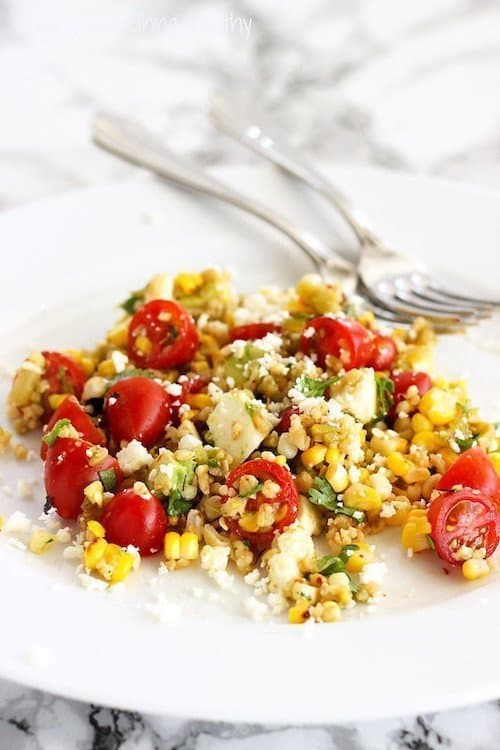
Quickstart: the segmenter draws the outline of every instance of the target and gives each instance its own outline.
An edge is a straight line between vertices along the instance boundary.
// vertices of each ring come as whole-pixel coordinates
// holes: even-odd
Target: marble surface
[[[3,106],[0,121],[0,210],[72,189],[129,178],[134,170],[93,148],[88,137],[91,114],[103,108],[139,116],[178,149],[208,165],[249,160],[253,157],[212,131],[206,112],[215,89],[228,86],[258,99],[292,141],[324,160],[370,163],[454,178],[500,189],[500,3],[495,0],[419,0],[418,4],[391,0],[308,0],[307,4],[282,0],[143,0],[140,4],[131,0],[0,0],[0,88]],[[500,711],[497,702],[424,717],[400,718],[343,727],[289,728],[221,724],[148,717],[81,704],[0,682],[0,747],[9,750],[119,750],[164,748],[174,750],[273,750],[277,747],[351,750],[448,748],[474,750],[500,746]]]

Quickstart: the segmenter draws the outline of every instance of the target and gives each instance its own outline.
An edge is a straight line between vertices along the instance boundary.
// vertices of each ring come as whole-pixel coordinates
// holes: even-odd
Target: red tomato
[[[116,382],[109,390],[104,403],[104,411],[110,435],[118,447],[122,441],[129,442],[135,438],[148,448],[161,438],[171,418],[171,398],[162,386],[151,378],[140,376],[133,376],[124,378]]]
[[[281,326],[273,323],[257,322],[259,323],[248,324],[234,327],[230,332],[229,338],[231,343],[236,340],[253,340],[260,339],[269,333],[278,333],[282,331]]]
[[[197,393],[207,384],[199,375],[181,375],[177,383],[181,389],[181,393],[177,396],[172,396],[171,409],[172,421],[174,425],[178,425],[180,420],[179,411],[181,407],[186,401],[186,395]]]
[[[104,432],[95,425],[91,418],[84,410],[80,404],[74,396],[67,396],[53,414],[47,425],[44,426],[43,433],[46,434],[51,431],[57,421],[64,419],[68,419],[80,435],[81,438],[93,444],[105,446],[106,442],[106,438]],[[45,459],[48,448],[47,444],[42,440],[40,453],[43,460]]]
[[[276,533],[278,533],[295,521],[298,511],[298,494],[293,478],[289,470],[275,463],[262,459],[254,459],[241,464],[228,475],[226,483],[227,487],[232,488],[243,475],[253,475],[260,483],[270,479],[281,487],[277,496],[272,499],[266,498],[261,492],[257,492],[256,498],[248,498],[246,509],[251,512],[255,512],[264,503],[280,505],[275,521],[272,526],[256,532],[248,532],[241,527],[238,519],[232,518],[225,519],[229,527],[236,535],[245,540],[258,549],[263,549],[270,546]]]
[[[99,473],[108,470],[114,470],[118,486],[122,480],[123,476],[117,461],[112,456],[107,455],[102,462],[95,466],[89,465],[90,457],[88,453],[94,446],[87,441],[68,438],[58,438],[52,446],[48,448],[44,470],[45,487],[47,495],[61,517],[68,519],[75,519],[79,514],[84,497],[83,491],[86,486],[92,482],[100,479]]]
[[[46,365],[43,377],[48,380],[49,386],[49,391],[45,395],[67,393],[73,394],[80,400],[85,382],[85,374],[79,364],[69,357],[59,352],[47,351],[42,352]]]
[[[473,446],[460,455],[455,462],[442,476],[437,486],[438,490],[449,490],[458,485],[478,490],[490,498],[500,501],[499,488],[499,478],[494,467],[483,450],[478,446]]]
[[[435,544],[438,555],[444,560],[453,565],[461,565],[462,561],[456,558],[457,551],[463,544],[476,549],[485,548],[487,557],[491,556],[498,545],[500,529],[499,516],[494,504],[487,496],[475,489],[466,488],[461,490],[443,493],[432,502],[428,511],[428,519],[432,528],[431,536]]]
[[[159,499],[153,493],[149,499],[143,498],[135,493],[133,489],[125,489],[118,493],[106,506],[100,520],[106,531],[106,539],[110,542],[125,547],[131,544],[138,548],[141,556],[149,556],[155,554],[162,546],[167,527],[167,517]]]
[[[395,388],[394,393],[395,400],[401,400],[405,397],[410,386],[415,385],[417,388],[420,396],[423,396],[432,386],[431,380],[428,374],[424,372],[414,371],[405,371],[398,373],[392,373],[391,377],[394,383]]]
[[[300,414],[300,409],[296,406],[290,406],[283,410],[280,416],[280,419],[278,423],[275,428],[278,433],[281,434],[290,430],[291,423],[291,419],[293,415]]]
[[[345,370],[366,366],[369,361],[372,351],[372,344],[369,332],[358,322],[349,318],[336,319],[325,316],[320,316],[310,321],[301,336],[300,345],[301,351],[309,355],[316,353],[319,364],[324,368],[327,355],[332,355],[339,358]]]
[[[377,371],[382,371],[389,370],[393,367],[397,354],[397,347],[392,337],[376,333],[372,341],[373,350],[368,364]]]
[[[194,323],[190,315],[178,303],[168,300],[154,300],[147,303],[135,313],[130,323],[128,337],[128,355],[137,367],[146,368],[167,369],[177,367],[186,363],[194,356],[198,343],[198,334]],[[137,345],[138,337],[144,337],[149,341],[151,349],[146,354]]]

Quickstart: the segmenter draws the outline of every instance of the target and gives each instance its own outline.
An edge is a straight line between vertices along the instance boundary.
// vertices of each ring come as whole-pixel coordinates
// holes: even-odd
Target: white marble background
[[[88,135],[91,114],[101,108],[133,114],[163,133],[171,145],[207,164],[248,160],[252,157],[213,132],[205,113],[214,90],[222,84],[256,96],[294,141],[320,159],[375,164],[450,177],[500,188],[500,2],[496,0],[313,0],[294,2],[283,0],[35,0],[0,0],[0,210],[75,188],[128,178],[134,171],[91,146]],[[279,748],[322,750],[434,749],[440,747],[468,750],[500,747],[500,712],[497,703],[433,716],[375,722],[354,727],[269,728],[156,719],[79,704],[0,682],[0,749],[5,750],[151,750],[155,748],[174,750],[272,750]]]

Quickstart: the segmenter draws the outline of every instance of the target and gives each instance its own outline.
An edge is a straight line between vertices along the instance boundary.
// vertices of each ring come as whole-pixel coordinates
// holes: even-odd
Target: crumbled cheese
[[[71,532],[68,526],[64,528],[60,529],[56,532],[55,537],[55,541],[62,544],[69,544],[71,541]]]
[[[174,397],[178,397],[182,395],[183,390],[181,385],[177,383],[169,383],[165,388],[166,392],[170,395]]]
[[[383,518],[390,518],[395,515],[396,515],[396,510],[391,502],[383,502],[382,505],[380,513],[380,517]]]
[[[8,540],[8,544],[13,547],[24,552],[27,548],[26,544],[16,537],[10,537]]]
[[[26,499],[31,499],[33,496],[33,491],[36,484],[37,480],[28,480],[20,479],[17,483],[17,492],[20,497]]]
[[[195,436],[190,434],[185,434],[187,435],[182,436],[179,442],[178,447],[179,450],[194,450],[202,446],[202,441]]]
[[[295,524],[287,529],[284,533],[276,537],[275,546],[279,551],[268,560],[269,576],[270,580],[275,590],[286,595],[295,579],[301,576],[301,570],[300,563],[307,558],[314,557],[315,553],[314,545],[311,537],[302,526]]]
[[[221,589],[228,590],[232,588],[234,583],[234,576],[230,574],[226,571],[214,571],[213,573],[209,573],[210,576]]]
[[[244,576],[244,581],[249,585],[254,586],[260,579],[261,578],[260,573],[256,567],[255,569],[254,569]]]
[[[230,550],[229,546],[218,546],[204,545],[201,552],[200,561],[201,567],[210,574],[221,571],[224,571],[227,567],[229,559]]]
[[[106,581],[94,577],[86,573],[78,573],[78,579],[81,585],[88,591],[99,592],[103,591],[107,589],[109,585]]]
[[[382,562],[372,562],[365,565],[359,575],[361,583],[366,584],[372,583],[380,585],[382,582],[387,572],[387,565]]]
[[[78,544],[74,544],[66,547],[63,551],[63,555],[64,559],[71,560],[76,560],[80,561],[83,559],[83,555],[84,549],[82,545]]]
[[[152,456],[148,452],[146,448],[137,440],[134,439],[118,452],[116,455],[119,465],[125,475],[129,475],[134,473],[144,467],[150,466],[153,460]]]
[[[344,411],[350,414],[363,424],[370,422],[376,416],[377,408],[377,393],[375,375],[373,368],[362,368],[351,370],[344,375],[341,382],[335,385],[335,399]]]
[[[82,401],[88,401],[97,398],[101,398],[105,395],[108,385],[108,381],[104,377],[98,376],[93,376],[86,381],[82,395]]]
[[[171,626],[175,625],[180,621],[182,612],[182,606],[178,603],[168,601],[164,592],[159,592],[154,602],[145,604],[144,609],[157,621],[165,625]]]
[[[32,526],[32,522],[25,514],[20,511],[15,511],[5,522],[4,527],[4,531],[8,533],[30,533]]]
[[[111,353],[111,358],[116,373],[120,373],[125,370],[129,361],[127,356],[123,353],[117,350],[116,350]]]
[[[253,596],[249,596],[251,597],[246,597],[243,601],[243,605],[249,613],[253,620],[258,621],[262,621],[269,613],[269,609],[268,605],[260,601]]]

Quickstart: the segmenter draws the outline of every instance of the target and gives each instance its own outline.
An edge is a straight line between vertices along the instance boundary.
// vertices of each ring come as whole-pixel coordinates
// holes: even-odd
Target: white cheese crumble
[[[6,521],[4,527],[4,531],[8,533],[30,533],[32,526],[32,522],[22,511],[15,511]]]
[[[190,434],[185,434],[180,440],[178,446],[178,450],[194,450],[202,446],[202,441],[195,436]]]
[[[170,395],[174,397],[178,397],[182,395],[182,390],[183,390],[181,385],[177,383],[169,383],[165,388],[166,392]]]
[[[111,353],[111,359],[116,373],[120,373],[125,370],[129,360],[127,356],[123,353],[117,350],[116,350]]]
[[[34,487],[38,481],[34,479],[30,480],[21,479],[17,481],[17,492],[20,497],[24,499],[31,499],[33,496]]]
[[[178,603],[168,601],[164,592],[159,592],[154,602],[145,604],[144,609],[156,620],[164,625],[173,626],[177,624],[180,621],[182,613],[182,606]]]
[[[107,589],[110,585],[105,581],[94,577],[86,573],[78,573],[78,580],[85,590],[95,592],[101,592]]]
[[[387,571],[387,565],[382,562],[372,562],[365,565],[359,575],[360,581],[361,583],[366,584],[372,583],[380,585],[382,583]]]
[[[128,475],[133,473],[144,467],[150,466],[153,460],[152,456],[148,452],[146,448],[137,440],[134,439],[118,452],[116,455],[119,465],[124,474]]]
[[[249,613],[253,620],[258,621],[262,621],[269,613],[269,608],[267,604],[258,600],[253,596],[249,596],[251,597],[246,597],[243,601],[243,605]]]

